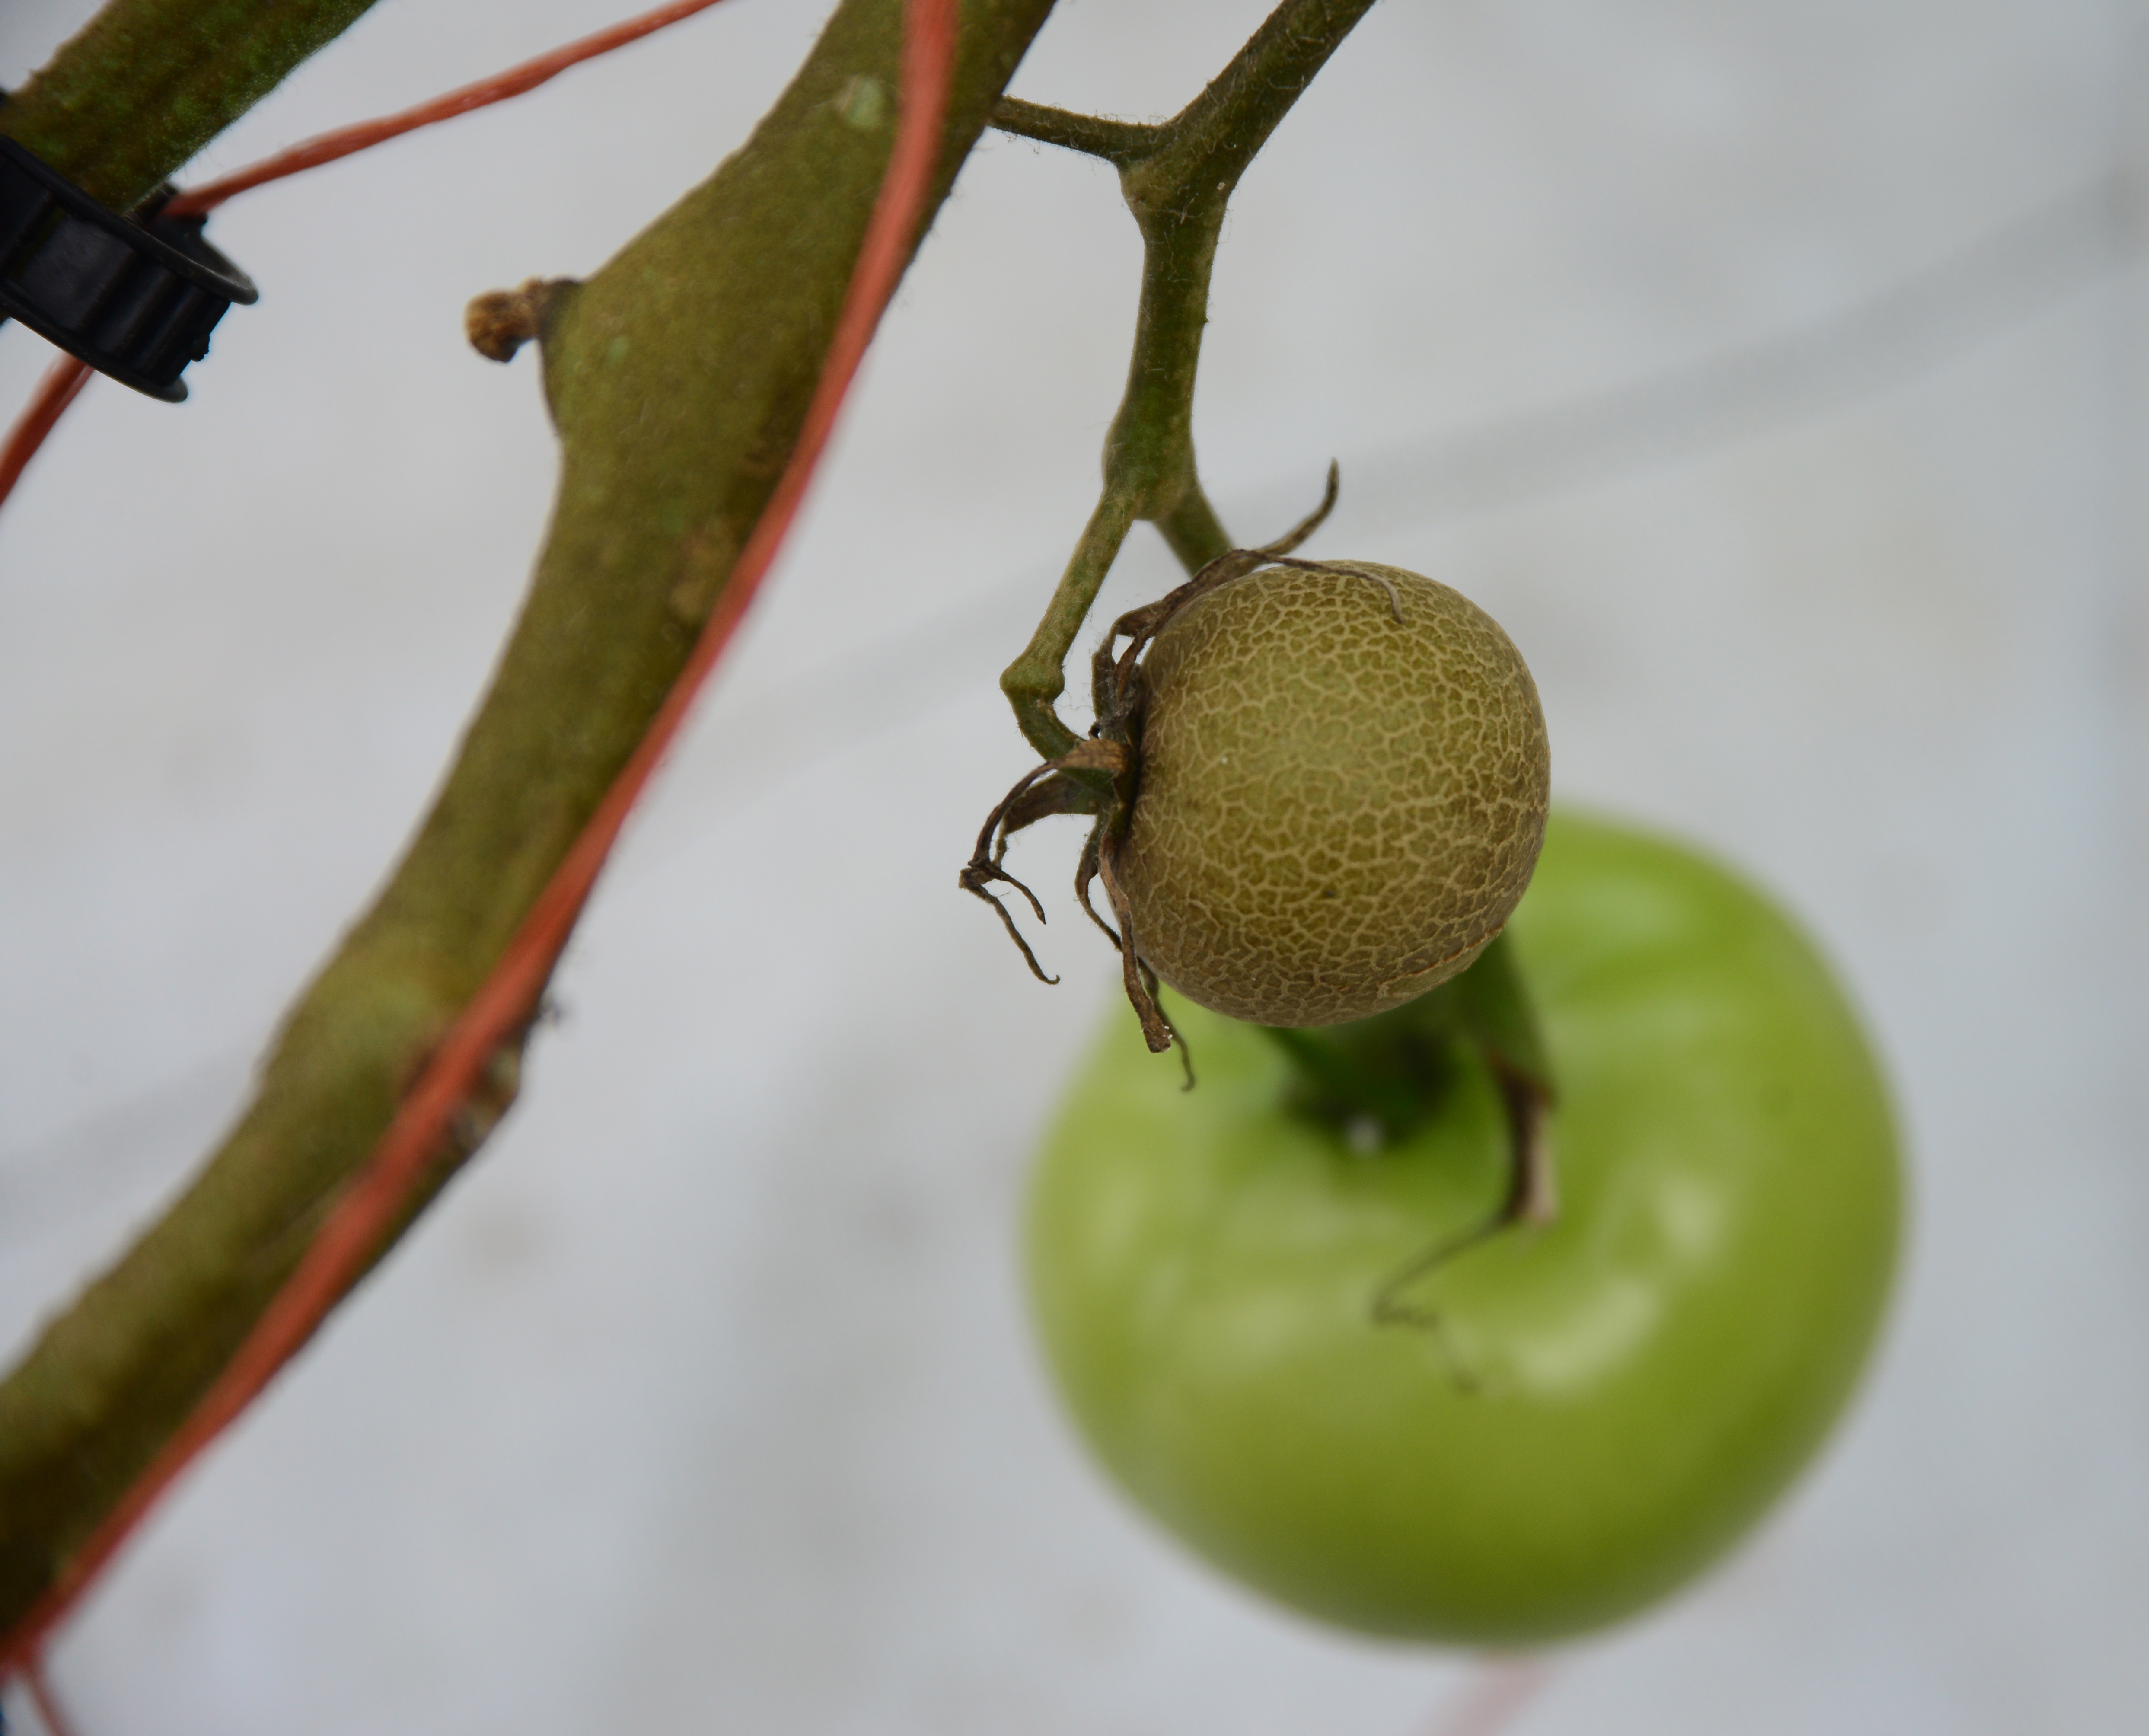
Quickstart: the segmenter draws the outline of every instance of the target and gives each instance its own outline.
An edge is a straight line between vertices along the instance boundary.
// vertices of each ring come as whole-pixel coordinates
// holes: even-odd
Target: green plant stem
[[[1051,703],[1064,688],[1064,661],[1135,519],[1131,504],[1123,495],[1108,489],[1094,511],[1029,645],[1002,679],[1003,688],[1013,696],[1019,689],[1039,702],[1026,707],[1018,701],[1015,713],[1027,738],[1043,758],[1054,761],[1070,751],[1081,739],[1059,718]]]
[[[1119,165],[1150,154],[1157,147],[1162,129],[1155,125],[1130,123],[1083,114],[1004,96],[994,109],[992,124],[999,130],[1099,157]]]
[[[314,53],[356,21],[374,0],[111,0],[0,108],[0,128],[113,210],[129,210]]]
[[[1463,972],[1403,1005],[1363,1020],[1316,1029],[1258,1028],[1282,1049],[1291,1066],[1285,1108],[1342,1136],[1361,1151],[1402,1146],[1439,1115],[1459,1075],[1457,1062],[1472,1054],[1488,1069],[1502,1100],[1508,1132],[1508,1183],[1497,1212],[1462,1235],[1434,1244],[1383,1286],[1375,1306],[1376,1319],[1396,1324],[1426,1325],[1426,1311],[1404,1300],[1407,1290],[1427,1274],[1511,1224],[1549,1222],[1557,1215],[1558,1191],[1548,1123],[1557,1095],[1554,1079],[1532,999],[1509,939],[1497,936]]]
[[[1179,116],[1159,126],[1137,126],[1006,98],[993,112],[993,124],[1012,133],[1094,154],[1114,164],[1145,247],[1141,294],[1126,388],[1105,440],[1102,498],[1031,641],[999,682],[1025,737],[1046,758],[1059,757],[1076,738],[1054,707],[1064,686],[1064,665],[1130,522],[1153,521],[1190,573],[1234,546],[1200,489],[1192,437],[1192,405],[1211,270],[1230,197],[1241,174],[1373,0],[1284,0],[1213,82]],[[1105,526],[1119,525],[1105,549]]]
[[[523,612],[437,800],[384,892],[289,1014],[244,1116],[196,1180],[118,1264],[51,1325],[0,1389],[0,1632],[11,1628],[214,1378],[304,1248],[340,1186],[371,1152],[429,1048],[481,981],[652,718],[715,602],[798,434],[893,138],[892,108],[855,102],[860,78],[899,88],[900,0],[844,0],[796,78],[747,145],[584,284],[551,299],[542,336],[546,393],[562,443],[562,471],[551,533]],[[1052,0],[968,0],[934,206],[937,207]],[[502,1054],[489,1089],[432,1178],[442,1186],[512,1099],[517,1056]]]
[[[1233,541],[1195,478],[1180,494],[1175,504],[1153,521],[1170,548],[1190,576],[1234,546]]]
[[[1507,936],[1497,936],[1467,970],[1402,1005],[1362,1020],[1312,1029],[1259,1028],[1284,1050],[1293,1065],[1293,1110],[1341,1131],[1365,1122],[1378,1125],[1384,1143],[1400,1144],[1439,1111],[1453,1074],[1451,1052],[1457,1044],[1473,1048],[1549,1099],[1553,1089],[1552,1072],[1531,997]]]

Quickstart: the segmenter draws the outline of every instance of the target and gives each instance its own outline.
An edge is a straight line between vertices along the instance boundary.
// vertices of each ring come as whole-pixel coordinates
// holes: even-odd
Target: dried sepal
[[[1033,973],[1040,981],[1055,984],[1059,979],[1045,973],[1003,901],[989,889],[994,883],[1004,883],[1021,893],[1041,924],[1049,918],[1034,891],[1002,867],[1009,837],[1039,819],[1059,813],[1096,813],[1117,798],[1100,793],[1092,784],[1071,773],[1102,773],[1116,781],[1125,776],[1131,763],[1131,753],[1121,742],[1094,741],[1080,743],[1066,755],[1034,767],[1015,783],[988,816],[976,841],[973,856],[959,875],[959,886],[992,905]]]

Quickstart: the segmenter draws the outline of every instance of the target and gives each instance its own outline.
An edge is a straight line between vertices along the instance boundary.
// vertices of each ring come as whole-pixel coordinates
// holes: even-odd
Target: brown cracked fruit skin
[[[1115,863],[1140,954],[1164,980],[1193,1000],[1231,1018],[1281,1027],[1317,1026],[1366,1018],[1415,997],[1464,969],[1499,931],[1526,888],[1543,838],[1550,759],[1540,702],[1527,666],[1497,622],[1453,589],[1402,569],[1352,561],[1306,570],[1274,566],[1231,581],[1182,608],[1145,652],[1140,788]],[[1393,586],[1404,618],[1398,623],[1377,576]]]

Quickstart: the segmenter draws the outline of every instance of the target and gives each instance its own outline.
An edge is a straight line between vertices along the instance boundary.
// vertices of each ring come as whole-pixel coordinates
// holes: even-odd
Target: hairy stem
[[[113,210],[129,210],[314,53],[356,21],[374,0],[112,0],[0,109],[0,128]]]
[[[587,282],[547,305],[542,340],[547,394],[564,452],[553,526],[521,617],[439,798],[388,886],[289,1017],[246,1115],[198,1180],[133,1250],[58,1321],[0,1388],[0,1630],[12,1627],[214,1379],[304,1249],[345,1180],[371,1151],[432,1043],[491,969],[536,893],[646,730],[723,587],[799,431],[888,156],[892,117],[853,99],[861,78],[897,89],[900,0],[844,0],[798,76],[744,148]],[[944,193],[1052,0],[968,0],[934,203]],[[442,1158],[430,1194],[482,1140],[513,1094],[516,1056],[502,1052],[486,1104]]]
[[[1074,738],[1053,706],[1064,687],[1063,667],[1130,521],[1154,521],[1190,573],[1233,546],[1200,488],[1192,440],[1192,406],[1210,276],[1230,195],[1246,168],[1373,0],[1283,0],[1220,75],[1176,118],[1159,126],[1136,126],[1007,98],[994,110],[993,124],[1013,133],[1095,154],[1114,164],[1145,245],[1141,294],[1126,389],[1105,440],[1102,498],[1030,642],[1000,679],[1024,734],[1048,759],[1059,757]],[[1105,549],[1100,526],[1118,525]]]
[[[990,124],[1009,133],[1100,157],[1116,164],[1137,160],[1155,150],[1161,131],[1158,127],[1086,115],[1008,97],[994,106]]]
[[[1148,159],[1129,196],[1139,215],[1144,199],[1160,209],[1190,193],[1218,192],[1226,194],[1351,29],[1371,8],[1374,0],[1284,0],[1201,94],[1165,128],[1161,148]]]

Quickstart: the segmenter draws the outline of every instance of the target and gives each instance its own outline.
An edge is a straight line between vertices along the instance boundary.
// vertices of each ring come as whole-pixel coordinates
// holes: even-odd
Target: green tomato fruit
[[[1142,955],[1165,982],[1209,1009],[1271,1025],[1305,1028],[1360,1019],[1403,1003],[1464,969],[1504,924],[1528,883],[1546,823],[1550,760],[1539,697],[1524,661],[1495,621],[1455,590],[1407,571],[1361,561],[1271,567],[1235,579],[1186,605],[1160,630],[1143,657],[1140,787],[1115,863]]]
[[[1553,1225],[1506,1230],[1411,1286],[1438,1327],[1376,1323],[1374,1299],[1417,1255],[1492,1213],[1507,1180],[1507,1131],[1498,1093],[1482,1064],[1463,1053],[1431,1125],[1371,1155],[1281,1108],[1291,1081],[1281,1047],[1254,1029],[1178,1008],[1200,1076],[1189,1094],[1120,1014],[1080,1079],[1044,1150],[1029,1200],[1028,1276],[1047,1354],[1068,1406],[1100,1459],[1140,1504],[1211,1562],[1292,1608],[1383,1635],[1512,1647],[1575,1634],[1631,1614],[1699,1573],[1753,1526],[1819,1447],[1845,1403],[1875,1337],[1896,1255],[1902,1181],[1884,1084],[1855,1016],[1809,942],[1752,888],[1688,850],[1608,824],[1554,815],[1534,881],[1508,928],[1537,1004],[1560,1097],[1549,1128],[1563,1204]]]

